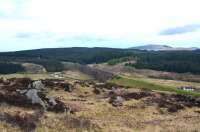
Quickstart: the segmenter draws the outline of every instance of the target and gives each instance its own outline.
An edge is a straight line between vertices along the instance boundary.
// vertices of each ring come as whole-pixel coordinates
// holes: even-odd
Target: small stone
[[[38,81],[34,81],[31,86],[32,86],[32,88],[39,90],[44,90],[45,88],[44,84],[39,80]]]
[[[121,106],[123,105],[124,99],[120,96],[113,96],[115,97],[111,97],[110,102],[112,105],[116,107]]]
[[[53,97],[50,97],[49,99],[49,103],[54,106],[58,104],[57,103]]]

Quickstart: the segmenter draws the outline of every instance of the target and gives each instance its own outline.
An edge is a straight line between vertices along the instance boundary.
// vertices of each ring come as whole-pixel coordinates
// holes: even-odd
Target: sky
[[[199,9],[200,1],[198,0],[0,0],[0,51],[11,51],[32,49],[62,47],[102,47],[125,48],[149,44],[159,44],[177,47],[200,47],[200,7]]]

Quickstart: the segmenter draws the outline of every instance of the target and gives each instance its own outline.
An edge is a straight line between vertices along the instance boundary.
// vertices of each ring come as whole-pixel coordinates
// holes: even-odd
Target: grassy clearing
[[[161,85],[145,81],[141,79],[137,79],[129,78],[122,76],[118,76],[120,77],[117,77],[110,81],[110,83],[118,84],[119,85],[133,88],[140,89],[154,90],[159,91],[174,92],[178,94],[191,95],[196,97],[200,97],[200,93],[199,92],[185,91],[176,89],[176,87],[173,87]]]
[[[162,79],[158,78],[160,79],[149,78],[145,78],[145,81],[152,83],[157,83],[155,84],[161,85],[173,87],[189,86],[196,88],[198,90],[199,89],[200,91],[200,83],[191,82],[176,80],[170,80]]]

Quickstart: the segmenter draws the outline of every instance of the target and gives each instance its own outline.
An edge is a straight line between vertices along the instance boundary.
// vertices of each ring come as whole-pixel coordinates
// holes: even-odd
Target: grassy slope
[[[157,84],[156,84],[142,80],[142,79],[129,78],[122,76],[118,77],[117,77],[110,81],[112,83],[114,83],[119,85],[126,86],[138,89],[146,89],[159,91],[174,92],[178,94],[191,95],[196,97],[200,97],[200,93],[194,92],[190,92],[176,89],[176,87],[165,86]]]

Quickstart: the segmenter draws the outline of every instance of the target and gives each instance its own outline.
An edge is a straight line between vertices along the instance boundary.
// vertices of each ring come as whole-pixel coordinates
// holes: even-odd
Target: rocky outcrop
[[[51,88],[55,88],[55,87],[59,89],[63,89],[63,90],[68,92],[72,92],[74,88],[72,84],[69,83],[64,81],[65,80],[53,79],[44,79],[46,80],[42,80],[42,82],[46,87]]]
[[[120,96],[114,96],[112,97],[111,97],[109,102],[114,106],[116,107],[121,106],[123,105],[124,99]]]
[[[37,104],[41,105],[44,109],[46,109],[44,101],[41,101],[43,100],[39,97],[38,93],[38,90],[36,89],[29,89],[31,90],[27,90],[26,94],[25,94],[28,99],[31,100],[32,105],[33,104]]]
[[[57,112],[62,112],[69,111],[73,110],[62,101],[58,98],[54,97],[48,97],[47,94],[47,89],[46,87],[41,80],[33,81],[29,79],[26,78],[22,79],[13,79],[6,80],[6,86],[3,79],[0,84],[4,86],[0,87],[0,102],[5,102],[13,105],[25,107],[32,107],[43,108],[41,109]],[[64,87],[63,90],[71,91],[71,85],[69,85],[61,83],[58,84]]]
[[[41,83],[43,82],[39,80],[37,81],[31,82],[33,83],[29,85],[29,88],[33,88],[39,90],[39,91],[44,90],[45,90],[45,87],[43,83]]]

